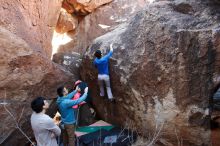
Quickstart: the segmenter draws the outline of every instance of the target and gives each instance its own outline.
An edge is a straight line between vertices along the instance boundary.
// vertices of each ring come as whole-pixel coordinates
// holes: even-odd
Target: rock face
[[[78,25],[78,18],[73,15],[70,14],[65,11],[67,10],[62,9],[60,12],[59,18],[56,26],[56,29],[55,29],[57,33],[61,33],[62,34],[70,31],[74,31]]]
[[[76,31],[76,34],[73,39],[74,40],[74,48],[71,50],[81,51],[79,52],[84,53],[93,40],[98,37],[114,29],[114,27],[129,20],[135,13],[144,8],[144,6],[148,4],[143,0],[130,0],[129,3],[125,0],[116,0],[118,1],[114,1],[109,4],[102,7],[101,7],[94,12],[89,15],[86,16],[80,23]]]
[[[178,145],[178,139],[182,141],[184,146],[208,146],[210,142],[209,120],[207,113],[212,90],[215,85],[219,83],[219,44],[220,28],[218,27],[219,19],[219,6],[213,1],[199,1],[161,1],[153,3],[148,6],[129,21],[119,26],[114,30],[96,39],[86,53],[82,63],[81,74],[82,79],[89,83],[90,87],[93,87],[92,94],[93,100],[99,115],[106,120],[121,125],[131,124],[140,132],[144,135],[152,135],[162,127],[162,132],[158,141],[163,145]],[[113,94],[117,101],[117,104],[110,103],[99,96],[99,91],[97,83],[97,70],[92,66],[93,54],[96,49],[101,48],[105,54],[108,52],[110,43],[114,43],[115,50],[112,58],[110,62],[110,72]]]
[[[19,1],[13,0],[1,0],[0,3],[0,14],[1,18],[0,22],[0,26],[2,26],[9,30],[26,41],[30,47],[39,52],[49,57],[50,57],[52,52],[51,47],[52,33],[54,28],[52,27],[56,26],[57,21],[59,14],[60,9],[62,4],[62,0],[52,0],[54,1],[48,0],[41,1],[35,0],[22,0],[18,2]]]
[[[72,75],[64,70],[60,66],[56,65],[42,55],[35,52],[24,40],[5,29],[0,26],[0,46],[1,50],[0,59],[0,112],[1,119],[0,134],[0,144],[3,145],[19,145],[19,143],[24,144],[20,141],[15,141],[22,137],[21,133],[16,133],[19,135],[13,135],[13,143],[8,143],[7,139],[15,130],[15,124],[12,118],[6,111],[3,107],[4,103],[13,114],[14,114],[16,119],[18,120],[23,110],[20,122],[21,125],[28,121],[29,123],[29,116],[32,111],[30,108],[30,101],[34,98],[38,96],[43,96],[49,98],[56,98],[56,88],[60,85],[72,80]],[[31,132],[30,128],[27,132]],[[7,95],[5,98],[5,91]]]
[[[53,63],[50,59],[52,52],[51,39],[52,41],[53,32],[57,22],[62,4],[62,0],[45,0],[41,1],[33,0],[0,0],[0,14],[1,18],[0,23],[0,82],[0,114],[1,118],[0,133],[0,145],[10,146],[9,145],[23,146],[27,140],[24,137],[15,127],[13,119],[5,109],[3,105],[6,105],[11,112],[19,122],[23,130],[30,136],[33,134],[30,125],[30,115],[32,111],[30,108],[30,101],[37,96],[44,96],[50,98],[56,97],[56,88],[60,85],[72,80],[73,78],[72,74],[66,71],[60,66]],[[7,96],[5,99],[5,93],[6,92]]]
[[[95,0],[64,0],[63,3],[62,7],[66,9],[68,13],[72,14],[73,13],[77,15],[86,15],[90,13],[96,9],[97,8],[103,5],[112,1],[113,0],[97,0],[99,1]]]
[[[69,71],[73,74],[74,74],[74,77],[78,79],[80,78],[80,68],[82,60],[82,56],[78,53],[71,53],[73,54],[67,53],[57,53],[59,54],[55,54],[53,58],[53,62],[54,62],[63,66]]]
[[[66,44],[60,46],[58,50],[58,56],[60,56],[63,54],[69,54],[73,52],[84,53],[88,47],[92,42],[92,40],[114,29],[114,27],[129,20],[131,16],[132,16],[138,11],[142,9],[147,3],[143,0],[129,0],[129,3],[127,3],[127,0],[115,0],[113,1],[100,7],[96,8],[96,10],[82,18],[79,17],[79,14],[77,17],[79,21],[78,25],[74,31],[74,33],[68,33],[68,34],[72,39],[72,41],[71,41]],[[64,6],[65,2],[64,0],[63,4],[63,8],[65,8],[68,12],[73,13],[74,16],[76,16],[72,11],[68,11],[68,8]],[[64,58],[64,56],[60,58]]]

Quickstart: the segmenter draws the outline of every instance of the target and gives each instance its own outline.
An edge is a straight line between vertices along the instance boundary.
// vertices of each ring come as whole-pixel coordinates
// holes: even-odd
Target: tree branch
[[[21,132],[23,136],[25,136],[30,143],[34,146],[36,146],[27,135],[26,133],[25,135],[25,133],[21,128],[19,125],[19,124],[15,117],[10,111],[7,107],[6,105],[7,105],[6,101],[5,103],[7,95],[6,92],[6,88],[5,90],[4,103],[3,105],[6,112],[11,116],[15,123],[15,127]],[[22,112],[19,119],[20,120],[23,114],[24,109],[23,107]]]

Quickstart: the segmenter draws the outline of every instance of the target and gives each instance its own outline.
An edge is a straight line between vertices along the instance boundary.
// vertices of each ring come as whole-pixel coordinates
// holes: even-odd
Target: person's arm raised
[[[113,44],[110,44],[110,50],[108,54],[103,57],[104,61],[106,59],[108,59],[112,56],[113,52]]]
[[[67,105],[65,106],[71,107],[80,103],[86,99],[88,94],[88,87],[86,87],[84,91],[84,93],[79,99],[75,100],[67,100],[63,102]]]
[[[65,97],[67,99],[71,99],[77,92],[77,87],[76,90],[74,90]]]
[[[110,44],[110,52],[113,52],[113,44]]]

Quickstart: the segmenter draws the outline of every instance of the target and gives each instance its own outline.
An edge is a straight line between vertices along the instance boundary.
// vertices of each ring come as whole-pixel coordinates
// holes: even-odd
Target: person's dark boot
[[[116,102],[115,98],[111,98],[113,99],[109,99],[110,102],[115,104]]]

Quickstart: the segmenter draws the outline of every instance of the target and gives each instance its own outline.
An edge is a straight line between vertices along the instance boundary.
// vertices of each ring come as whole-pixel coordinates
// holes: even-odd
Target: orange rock
[[[81,15],[86,15],[90,13],[99,7],[103,5],[111,2],[113,0],[99,0],[101,1],[93,0],[64,0],[63,3],[63,8],[65,8],[66,9],[68,13],[73,13]]]
[[[74,12],[74,8],[71,6],[73,5],[71,5],[65,0],[64,0],[62,4],[62,6],[68,13],[72,14]]]
[[[78,25],[78,18],[77,18],[74,16],[68,13],[63,9],[64,10],[61,10],[59,18],[57,24],[56,28],[56,32],[60,33],[64,33],[75,30],[75,29]]]
[[[34,0],[22,0],[18,2],[19,1],[13,0],[1,0],[0,3],[0,13],[1,21],[0,25],[4,27],[23,39],[27,42],[30,47],[36,51],[40,52],[49,58],[51,57],[52,50],[51,47],[51,43],[53,32],[53,27],[55,27],[58,19],[62,3],[62,0],[57,0],[53,1],[49,0],[38,1]]]
[[[73,75],[66,71],[60,66],[52,62],[51,60],[40,53],[36,53],[30,46],[27,42],[18,36],[9,31],[4,28],[0,27],[0,46],[1,50],[0,57],[0,103],[8,103],[7,106],[14,115],[16,119],[19,119],[21,113],[24,107],[23,115],[21,115],[21,120],[20,125],[26,125],[21,128],[26,128],[25,133],[32,130],[27,124],[27,121],[29,121],[29,115],[33,112],[30,108],[30,102],[37,96],[42,96],[52,98],[56,98],[56,88],[60,85],[71,80]],[[5,110],[2,105],[0,107],[0,117],[1,115],[0,123],[1,123],[0,127],[1,139],[0,137],[1,144],[6,145],[15,145],[24,144],[24,139],[23,135],[19,132],[15,132],[15,124],[11,117]],[[3,140],[13,133],[12,139],[8,139],[2,143],[2,139]],[[7,92],[7,96],[5,100],[5,91]]]

